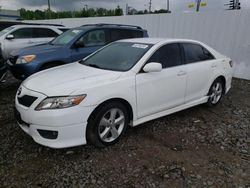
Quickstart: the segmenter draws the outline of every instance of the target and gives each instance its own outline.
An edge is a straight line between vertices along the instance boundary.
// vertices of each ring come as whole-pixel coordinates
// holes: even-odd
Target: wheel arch
[[[215,80],[217,79],[221,79],[223,83],[223,94],[225,94],[226,90],[226,78],[222,75],[218,76]]]
[[[116,97],[118,98],[111,98],[104,101],[97,106],[92,112],[88,118],[87,122],[89,122],[89,119],[93,117],[96,114],[100,107],[107,103],[112,102],[119,102],[123,104],[126,108],[128,112],[129,116],[130,123],[132,120],[133,122],[134,116],[134,112],[131,104],[126,100],[122,98]]]
[[[215,80],[220,79],[222,80],[223,84],[223,94],[225,94],[226,90],[226,80],[225,76],[221,75],[217,75],[219,76],[215,77],[215,79],[213,79],[211,84],[210,85],[210,86],[211,87]],[[210,88],[209,88],[208,92],[206,93],[209,93]]]

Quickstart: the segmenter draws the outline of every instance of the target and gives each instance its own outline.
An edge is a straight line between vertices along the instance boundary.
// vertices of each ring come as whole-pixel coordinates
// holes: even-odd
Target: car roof
[[[122,42],[126,42],[139,43],[154,44],[152,45],[162,42],[166,42],[164,43],[170,42],[168,43],[173,42],[186,42],[197,43],[201,43],[198,41],[188,39],[184,39],[170,38],[134,38],[132,39],[124,39],[119,41]]]
[[[96,24],[89,24],[83,25],[77,28],[82,29],[87,29],[85,28],[89,29],[102,28],[115,28],[124,29],[139,30],[144,30],[139,26],[133,25],[117,24],[109,24],[103,23],[100,23]]]
[[[28,27],[29,29],[29,27],[44,28],[44,27],[47,28],[53,28],[51,27],[56,28],[66,28],[64,26],[60,26],[48,25],[39,25],[33,24],[35,25],[29,24],[23,24],[19,25],[13,25],[12,27],[20,28],[24,27]]]

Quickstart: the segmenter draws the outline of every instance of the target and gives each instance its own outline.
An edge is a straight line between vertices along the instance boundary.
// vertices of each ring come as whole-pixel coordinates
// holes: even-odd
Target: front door
[[[186,66],[182,64],[182,57],[180,48],[179,44],[174,43],[172,44],[168,44],[163,46],[156,51],[146,63],[154,62],[158,62],[162,64],[163,69],[161,72],[147,73],[142,72],[136,75],[136,84],[137,100],[138,118],[140,118],[160,112],[165,110],[170,109],[183,104],[184,102],[186,86],[186,81],[187,77]]]

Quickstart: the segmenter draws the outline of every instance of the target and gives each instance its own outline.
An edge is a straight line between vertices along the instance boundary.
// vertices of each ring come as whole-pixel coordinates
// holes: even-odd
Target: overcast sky
[[[103,7],[106,8],[114,8],[118,5],[123,8],[125,8],[127,2],[130,6],[139,10],[143,10],[147,8],[148,9],[149,0],[50,0],[52,9],[56,11],[65,10],[78,10],[82,8],[86,4],[91,8]],[[22,8],[31,9],[43,9],[41,10],[47,9],[47,4],[48,0],[0,0],[0,6],[4,9],[18,9]],[[170,9],[174,12],[185,11],[194,11],[196,8],[188,8],[188,5],[195,2],[197,0],[170,0]],[[207,7],[201,7],[201,11],[217,10],[221,10],[225,9],[224,4],[229,2],[231,0],[202,0],[207,3]],[[152,0],[152,8],[153,10],[157,9],[166,8],[166,0]],[[242,9],[250,9],[250,0],[240,0]]]

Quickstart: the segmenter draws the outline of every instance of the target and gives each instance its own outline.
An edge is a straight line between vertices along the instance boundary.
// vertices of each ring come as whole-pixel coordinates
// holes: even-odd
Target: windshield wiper
[[[80,64],[92,67],[101,69],[101,67],[99,67],[99,66],[95,64],[91,64],[85,63],[85,60],[83,59],[79,61]]]
[[[97,65],[93,64],[83,64],[85,65],[96,68],[101,68]]]

